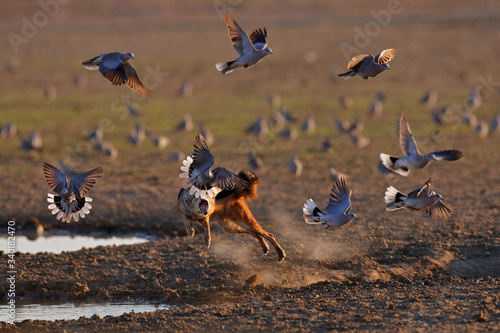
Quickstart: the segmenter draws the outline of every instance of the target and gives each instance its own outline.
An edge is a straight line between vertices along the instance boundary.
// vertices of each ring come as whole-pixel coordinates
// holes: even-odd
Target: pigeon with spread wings
[[[376,56],[368,54],[364,54],[356,56],[352,58],[348,65],[348,71],[344,73],[337,74],[338,77],[343,77],[346,79],[357,75],[361,76],[365,80],[371,77],[375,77],[380,73],[386,70],[390,69],[388,64],[394,57],[396,53],[396,49],[386,49]]]
[[[393,211],[398,210],[404,207],[408,208],[412,210],[417,210],[425,213],[437,219],[448,219],[454,212],[454,210],[445,204],[441,195],[435,192],[430,190],[431,184],[435,178],[432,177],[422,186],[412,191],[407,195],[405,195],[390,185],[385,192],[386,211]]]
[[[235,60],[227,62],[222,62],[215,65],[217,70],[224,74],[228,74],[234,70],[251,66],[257,63],[268,54],[273,54],[270,48],[267,47],[267,32],[266,28],[262,29],[260,28],[255,30],[248,36],[237,23],[230,11],[225,14],[225,22],[228,28],[228,33],[234,48],[240,56]]]
[[[125,84],[140,95],[150,95],[151,91],[144,87],[135,70],[129,61],[135,59],[134,54],[130,52],[128,53],[113,52],[111,53],[105,53],[86,61],[79,62],[86,68],[90,70],[94,70],[99,69],[100,73],[114,85],[118,85]]]
[[[412,169],[420,169],[424,168],[433,161],[439,161],[443,160],[448,161],[456,161],[464,156],[463,152],[459,150],[451,150],[437,151],[422,155],[419,151],[410,129],[407,118],[405,113],[403,113],[400,120],[399,133],[400,145],[405,156],[403,157],[394,157],[384,153],[379,154],[379,170],[382,174],[386,175],[392,172],[406,177]]]
[[[338,227],[344,225],[357,218],[357,216],[351,213],[351,203],[350,198],[351,192],[347,186],[344,175],[338,178],[331,191],[329,202],[326,208],[326,213],[319,209],[312,199],[307,200],[303,208],[303,215],[304,219],[307,224],[322,224],[326,226],[326,228],[333,226]]]
[[[212,170],[211,169],[215,161],[203,136],[200,134],[196,136],[194,143],[194,152],[192,157],[188,156],[183,162],[183,166],[181,166],[181,172],[180,177],[188,179],[184,185],[185,189],[190,188],[190,194],[203,199],[207,197],[214,197],[222,190],[228,190],[238,188],[243,190],[249,183],[237,175],[221,167],[218,167]]]
[[[57,214],[56,218],[69,223],[72,218],[77,222],[86,215],[90,213],[92,198],[84,196],[92,188],[103,171],[102,167],[95,168],[85,173],[76,176],[70,179],[69,184],[65,174],[49,163],[44,163],[43,168],[46,181],[50,187],[57,195],[49,193],[47,200],[50,204],[48,207],[51,211],[53,215]]]

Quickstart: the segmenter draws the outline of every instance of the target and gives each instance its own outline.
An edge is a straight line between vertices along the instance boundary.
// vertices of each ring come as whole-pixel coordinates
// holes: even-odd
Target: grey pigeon
[[[364,148],[370,144],[371,140],[367,137],[362,134],[360,130],[352,130],[349,132],[351,140],[358,148]]]
[[[261,158],[256,154],[255,150],[251,149],[249,149],[247,154],[248,164],[251,170],[259,169],[263,166],[263,162]]]
[[[285,119],[283,115],[280,111],[274,111],[270,118],[269,123],[269,124],[272,129],[279,130],[283,128],[285,124]]]
[[[234,48],[240,56],[235,60],[227,62],[222,62],[215,65],[218,71],[224,74],[230,73],[234,70],[251,66],[257,63],[268,54],[272,54],[271,48],[267,48],[267,32],[265,28],[254,30],[248,37],[235,20],[231,12],[225,12],[225,22],[228,28],[228,33]]]
[[[184,160],[185,156],[185,154],[184,153],[179,151],[180,152],[175,152],[170,154],[168,158],[168,161],[175,162],[179,162]]]
[[[335,181],[341,177],[347,178],[346,177],[346,176],[335,168],[336,167],[331,166],[328,168],[328,172],[329,178],[330,180]]]
[[[204,123],[201,123],[200,126],[200,133],[203,137],[208,146],[211,146],[214,142],[214,136],[212,133]]]
[[[5,125],[0,127],[0,140],[9,139],[15,137],[17,133],[17,127],[16,123],[12,122],[9,122],[9,123]]]
[[[43,145],[41,134],[39,131],[35,131],[31,133],[31,135],[27,138],[20,137],[21,147],[21,149],[26,150],[24,151],[30,152],[34,150],[41,150]]]
[[[305,133],[312,133],[315,131],[316,127],[316,125],[314,117],[312,115],[308,115],[305,120],[301,128]]]
[[[394,211],[405,207],[409,209],[424,212],[437,219],[447,219],[454,213],[453,209],[449,207],[444,203],[441,195],[435,192],[430,190],[431,184],[434,178],[430,178],[424,185],[412,191],[407,195],[400,192],[395,188],[391,186],[388,187],[385,194],[386,211]]]
[[[380,73],[387,69],[390,69],[388,64],[394,57],[396,53],[396,49],[386,49],[376,56],[368,54],[364,54],[356,56],[352,58],[348,65],[348,71],[344,73],[337,74],[338,77],[343,77],[346,79],[358,75],[366,79],[377,76]]]
[[[405,157],[395,157],[382,153],[379,156],[380,163],[387,168],[387,171],[393,172],[406,177],[412,169],[419,169],[424,168],[433,161],[439,161],[443,160],[450,161],[454,161],[463,157],[463,152],[459,150],[453,150],[437,151],[422,155],[419,151],[410,129],[405,112],[403,113],[400,120],[399,133],[400,145]],[[379,171],[381,166],[379,164]]]
[[[15,72],[20,65],[20,61],[19,57],[15,56],[13,57],[12,57],[4,63],[4,68],[7,72],[11,73]]]
[[[254,134],[261,138],[267,134],[268,132],[268,126],[266,122],[263,118],[259,118],[246,129],[245,132],[248,133]]]
[[[126,84],[130,88],[141,95],[150,95],[151,91],[144,87],[130,61],[131,59],[135,59],[134,54],[130,52],[128,53],[113,52],[111,53],[105,53],[86,61],[82,61],[79,63],[89,70],[94,70],[99,69],[100,73],[114,85]]]
[[[187,97],[192,95],[194,87],[193,83],[188,81],[184,81],[181,85],[178,91],[179,96],[183,97]]]
[[[482,103],[482,97],[481,95],[479,86],[475,86],[471,91],[467,100],[466,101],[466,105],[468,110],[473,111],[480,107]]]
[[[280,111],[286,123],[292,123],[296,121],[297,120],[296,116],[294,116],[288,107],[284,106],[285,107],[282,107]]]
[[[379,118],[383,111],[383,106],[382,101],[378,98],[376,97],[370,106],[369,113],[369,115],[373,118]]]
[[[145,113],[137,109],[134,105],[134,104],[129,101],[126,102],[126,107],[129,115],[135,118],[142,117],[144,114]]]
[[[82,88],[82,89],[87,87],[88,82],[87,77],[86,75],[76,75],[74,78],[73,82],[78,88]]]
[[[322,151],[325,152],[329,152],[333,151],[333,145],[330,139],[329,138],[325,138],[322,142]]]
[[[95,148],[100,149],[101,149],[103,142],[104,131],[101,125],[99,124],[94,127],[94,129],[87,135],[87,139],[91,141]]]
[[[108,157],[112,160],[114,160],[116,159],[118,155],[118,151],[116,147],[110,143],[108,142],[103,142],[101,147],[101,151],[104,156]]]
[[[287,128],[289,129],[284,129],[284,130],[280,132],[279,136],[284,139],[293,141],[294,139],[295,141],[298,135],[297,131],[293,128]]]
[[[215,161],[202,135],[200,134],[195,137],[193,157],[188,156],[181,167],[181,172],[180,177],[187,179],[183,187],[184,189],[190,188],[189,193],[195,196],[204,199],[207,197],[214,197],[222,190],[228,190],[236,188],[243,188],[248,185],[248,182],[231,172],[222,167],[218,167],[212,170],[211,169]]]
[[[433,109],[431,113],[431,116],[434,123],[440,126],[447,124],[449,121],[447,117],[451,115],[453,112],[452,108],[449,106],[445,106],[445,107]]]
[[[272,92],[268,94],[268,103],[271,107],[276,108],[280,107],[281,103],[281,99],[279,95],[276,93]]]
[[[475,129],[475,133],[477,134],[479,138],[483,139],[487,137],[489,133],[489,127],[487,122],[483,120],[478,120],[478,122]]]
[[[430,108],[431,108],[436,104],[438,95],[437,96],[437,92],[434,90],[428,90],[425,94],[421,99],[421,103]]]
[[[65,174],[49,163],[44,163],[43,168],[45,178],[49,186],[57,195],[49,193],[47,200],[50,204],[48,207],[53,215],[57,214],[56,218],[69,223],[72,218],[77,222],[86,215],[90,213],[92,198],[84,196],[92,188],[103,171],[102,167],[95,168],[87,172],[74,177],[68,182]]]
[[[153,144],[160,149],[162,149],[166,147],[169,143],[170,141],[167,137],[153,133],[149,135],[149,137]]]
[[[462,118],[465,124],[473,128],[474,128],[477,126],[478,120],[475,114],[474,114],[470,111],[464,111],[462,115]]]
[[[57,96],[57,90],[55,86],[51,84],[46,84],[44,87],[44,92],[43,90],[44,97],[50,100],[54,100]]]
[[[338,102],[341,108],[346,109],[344,110],[350,109],[352,108],[354,104],[352,98],[351,98],[348,96],[344,95],[339,97]]]
[[[185,114],[183,117],[183,119],[176,128],[179,131],[187,132],[191,132],[193,128],[193,124],[192,119],[190,114]]]
[[[492,121],[491,121],[490,125],[490,129],[491,133],[497,133],[500,129],[500,114],[496,114]]]
[[[303,170],[303,166],[301,161],[299,159],[297,154],[295,154],[289,162],[288,164],[288,168],[291,174],[296,177],[300,177]]]
[[[144,140],[146,135],[146,131],[144,126],[140,123],[136,122],[134,129],[130,132],[127,138],[127,141],[133,145],[140,145]]]
[[[351,213],[352,208],[350,199],[351,193],[347,185],[344,177],[340,177],[336,181],[331,191],[329,202],[324,212],[318,207],[312,199],[308,199],[304,205],[303,210],[303,218],[307,224],[323,224],[327,228],[331,226],[338,227],[344,225],[357,218],[355,214]]]

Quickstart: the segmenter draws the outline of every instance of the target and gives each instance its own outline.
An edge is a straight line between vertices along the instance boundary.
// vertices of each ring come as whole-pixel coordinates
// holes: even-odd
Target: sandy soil
[[[264,17],[254,24],[266,21],[275,55],[222,81],[212,64],[235,54],[228,44],[225,28],[210,3],[199,7],[192,2],[152,2],[148,8],[132,3],[105,2],[102,12],[93,10],[91,4],[69,4],[20,54],[23,66],[7,80],[1,106],[6,110],[1,123],[14,119],[20,123],[22,135],[38,125],[44,129],[46,147],[42,153],[28,155],[18,149],[17,141],[0,146],[0,223],[15,218],[19,234],[40,223],[47,231],[63,228],[77,232],[104,230],[111,234],[138,231],[157,235],[160,240],[138,245],[87,249],[59,254],[16,254],[17,276],[16,297],[36,301],[81,301],[90,302],[142,300],[175,305],[171,310],[51,322],[29,320],[11,325],[0,321],[1,332],[76,331],[176,331],[217,332],[294,331],[479,332],[500,330],[500,230],[498,225],[500,205],[498,135],[481,139],[462,123],[438,128],[431,123],[430,110],[417,103],[424,91],[432,87],[440,92],[439,105],[463,103],[471,87],[490,75],[493,81],[500,81],[500,68],[493,63],[500,51],[498,23],[500,7],[497,1],[457,2],[451,1],[410,3],[370,45],[370,53],[388,45],[400,50],[389,72],[371,80],[330,81],[330,75],[348,64],[337,45],[354,37],[352,27],[370,22],[371,1],[333,3],[293,1],[289,3],[245,2],[234,12],[249,31],[256,15],[266,9]],[[246,149],[256,148],[267,164],[255,173],[260,177],[259,198],[249,205],[264,229],[274,234],[288,256],[281,264],[273,250],[265,257],[253,236],[227,234],[214,226],[211,249],[205,249],[199,228],[193,238],[187,237],[174,202],[181,185],[178,163],[168,161],[168,153],[179,150],[190,154],[194,133],[168,132],[173,143],[163,152],[145,144],[141,149],[120,145],[120,157],[112,162],[93,152],[75,164],[81,171],[102,164],[106,173],[89,194],[95,199],[91,215],[77,224],[64,224],[54,219],[46,209],[45,197],[48,190],[40,169],[44,161],[54,162],[66,153],[62,140],[73,146],[82,140],[82,135],[73,137],[66,132],[89,130],[119,93],[95,73],[89,73],[90,86],[76,94],[68,83],[86,54],[111,47],[124,51],[120,44],[128,41],[137,56],[136,69],[158,62],[170,71],[167,84],[140,105],[149,112],[144,118],[150,129],[171,128],[183,112],[191,112],[194,119],[205,120],[217,138],[213,148],[217,164],[236,172],[246,167]],[[404,110],[422,150],[460,148],[466,157],[454,163],[435,163],[404,178],[385,179],[376,172],[377,153],[400,154],[395,125]],[[301,217],[301,207],[310,196],[323,208],[326,204],[331,185],[326,169],[331,164],[347,174],[354,211],[360,219],[338,229],[306,225]],[[272,109],[265,103],[268,91],[278,91],[300,120],[314,112],[318,129],[313,135],[300,134],[296,141],[286,142],[273,133],[262,142],[244,134],[244,128],[259,116],[270,116]],[[436,177],[433,187],[456,212],[450,220],[438,221],[412,211],[385,212],[382,198],[388,183],[406,193],[432,176]],[[333,127],[337,114],[348,119],[365,118],[364,133],[373,140],[368,148],[359,149]],[[39,10],[25,1],[13,2],[0,14],[6,23],[5,33],[19,30],[19,17]],[[499,111],[498,87],[482,87],[485,99],[477,115],[487,120]],[[388,94],[382,118],[370,119],[366,116],[369,103],[378,89]],[[285,165],[297,150],[306,168],[299,179],[289,179]],[[189,99],[175,98],[175,89],[188,76],[194,79],[195,91]],[[58,85],[58,98],[48,103],[39,95],[48,76]],[[108,135],[116,142],[123,141],[132,122],[115,120],[116,130]],[[346,93],[354,98],[355,109],[341,110],[336,99]],[[304,63],[305,47],[313,47],[320,56],[317,64]],[[192,55],[197,46],[185,41],[189,37],[204,45],[205,60]],[[334,140],[334,152],[326,154],[319,149],[326,135]],[[0,298],[6,300],[8,285],[5,280],[0,281]],[[387,3],[379,2],[372,10],[386,9]],[[77,40],[68,38],[68,32],[78,36]],[[128,26],[133,17],[136,29]],[[61,59],[56,67],[53,58]]]

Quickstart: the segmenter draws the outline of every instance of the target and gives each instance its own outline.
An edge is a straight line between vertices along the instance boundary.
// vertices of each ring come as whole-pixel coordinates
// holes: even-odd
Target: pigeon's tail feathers
[[[231,67],[231,66],[234,62],[235,61],[230,61],[228,62],[224,62],[218,63],[215,65],[217,70],[223,74],[227,74],[233,71],[233,70]]]
[[[343,77],[345,79],[349,79],[351,77],[355,76],[354,72],[351,70],[348,71],[344,73],[337,74],[337,77]]]
[[[303,210],[303,217],[306,223],[309,224],[324,224],[324,223],[321,219],[321,215],[325,214],[317,207],[317,206],[312,199],[308,199],[304,205]]]
[[[69,223],[73,217],[75,222],[78,222],[80,218],[84,218],[89,213],[93,206],[89,203],[93,201],[93,198],[87,197],[79,198],[73,201],[68,204],[59,196],[54,195],[49,193],[47,200],[50,204],[48,207],[49,211],[50,209],[53,216],[57,214],[56,218],[61,221]]]
[[[379,161],[389,170],[400,175],[405,177],[409,175],[410,170],[408,168],[404,167],[400,167],[396,168],[395,166],[396,162],[401,158],[391,156],[387,154],[383,153],[379,153]]]
[[[386,191],[384,199],[386,204],[386,210],[388,211],[392,211],[400,209],[404,206],[404,203],[406,199],[406,196],[395,188],[391,186],[389,186]]]
[[[95,70],[99,68],[98,63],[97,65],[94,61],[98,58],[96,57],[89,60],[84,61],[80,61],[80,64],[84,66],[86,68],[90,70]]]

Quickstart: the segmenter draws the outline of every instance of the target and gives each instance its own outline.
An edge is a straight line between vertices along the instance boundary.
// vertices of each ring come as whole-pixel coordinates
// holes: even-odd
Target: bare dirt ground
[[[174,305],[174,309],[63,321],[26,321],[10,326],[1,315],[1,332],[76,331],[178,331],[217,332],[294,331],[479,332],[500,330],[500,230],[498,224],[500,203],[499,136],[492,134],[482,140],[460,120],[464,101],[473,86],[480,85],[484,101],[475,114],[488,122],[498,113],[500,70],[496,60],[500,51],[498,20],[500,5],[497,1],[401,2],[402,9],[360,51],[374,53],[390,47],[399,50],[390,70],[373,79],[330,80],[331,74],[345,69],[347,62],[339,46],[342,41],[354,45],[356,30],[375,20],[371,12],[387,9],[388,2],[357,1],[343,2],[298,1],[288,2],[221,2],[234,8],[235,17],[246,32],[266,25],[273,54],[254,67],[223,76],[216,72],[214,63],[234,58],[225,27],[211,1],[203,4],[193,1],[136,3],[131,1],[85,2],[62,4],[57,12],[15,55],[7,38],[0,44],[21,61],[15,73],[2,73],[0,124],[16,120],[21,137],[38,127],[44,136],[44,151],[31,154],[19,151],[17,139],[0,142],[0,221],[16,220],[19,235],[37,220],[47,231],[63,228],[77,232],[107,230],[110,234],[139,231],[157,235],[160,240],[138,245],[93,248],[59,254],[15,254],[17,269],[16,298],[41,302],[52,300],[96,302],[127,300],[142,300]],[[217,138],[212,149],[217,164],[236,172],[246,167],[246,150],[255,148],[266,164],[256,172],[261,179],[258,199],[249,204],[261,227],[274,234],[288,256],[281,264],[273,250],[265,257],[253,236],[227,234],[214,227],[211,249],[205,249],[199,228],[193,239],[186,236],[175,202],[182,183],[178,176],[180,163],[168,161],[168,155],[178,150],[190,155],[199,122],[205,122]],[[147,99],[138,102],[148,131],[166,134],[172,141],[163,151],[146,142],[141,148],[129,146],[124,140],[134,121],[113,110],[114,102],[132,95],[126,87],[112,87],[99,74],[85,71],[77,61],[113,50],[136,53],[135,68],[144,77],[148,65],[169,73]],[[40,166],[46,161],[55,164],[61,158],[83,171],[102,164],[105,173],[90,193],[94,208],[85,220],[67,225],[55,219],[46,208],[47,187]],[[436,162],[405,177],[383,178],[376,170],[377,155],[381,152],[401,155],[395,125],[402,112],[406,112],[413,132],[423,151],[462,149],[466,157],[456,162]],[[307,225],[302,220],[302,205],[311,196],[323,209],[332,184],[326,170],[330,164],[347,174],[353,209],[360,219],[338,229]],[[437,179],[432,186],[456,212],[449,221],[440,221],[412,211],[385,212],[383,194],[389,184],[407,193],[433,176]],[[266,102],[267,93],[275,91],[298,118],[299,139],[286,142],[273,131],[262,142],[244,133],[244,129],[259,116],[270,117],[272,109]],[[118,160],[111,161],[94,151],[84,150],[84,133],[104,119],[111,124],[105,135],[120,149]],[[1,4],[2,34],[21,33],[22,17],[32,18],[41,8],[27,0]],[[427,89],[439,91],[438,106],[454,105],[453,121],[440,128],[431,122],[430,109],[417,102]],[[361,150],[333,127],[336,116],[350,120],[365,119],[364,134],[372,140],[369,146]],[[377,90],[388,94],[381,118],[369,119],[368,108]],[[289,178],[285,164],[297,152],[305,166],[301,178]],[[195,130],[189,134],[174,131],[183,114],[190,113],[195,121]],[[317,132],[307,135],[300,131],[300,124],[308,113],[316,116]],[[194,82],[193,96],[179,98],[175,91],[185,79]],[[45,100],[41,90],[48,83],[57,86],[57,98]],[[355,101],[352,110],[342,110],[336,99],[347,94]],[[90,84],[85,88],[75,88],[70,81],[78,74],[85,74]],[[324,137],[332,138],[334,151],[326,154],[320,148]],[[0,298],[7,302],[8,283],[0,281]],[[319,58],[315,63],[305,62],[306,51],[313,50]]]

